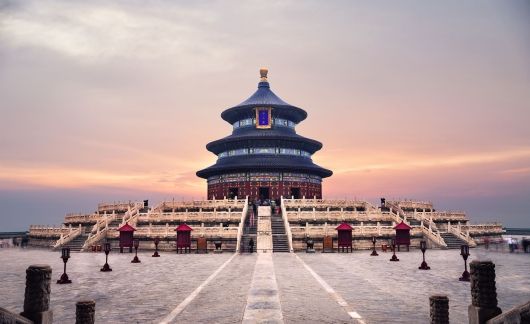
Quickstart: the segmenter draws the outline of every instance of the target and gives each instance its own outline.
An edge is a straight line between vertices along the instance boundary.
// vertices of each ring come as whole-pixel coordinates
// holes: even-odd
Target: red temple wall
[[[287,198],[291,196],[291,188],[300,188],[300,197],[312,198],[316,196],[318,199],[322,198],[322,188],[321,183],[286,181],[245,181],[241,182],[230,182],[208,185],[208,199],[221,199],[225,197],[229,197],[230,188],[238,188],[238,197],[243,198],[248,195],[250,200],[253,200],[259,198],[259,187],[269,187],[269,194],[271,199],[278,199],[282,196]]]

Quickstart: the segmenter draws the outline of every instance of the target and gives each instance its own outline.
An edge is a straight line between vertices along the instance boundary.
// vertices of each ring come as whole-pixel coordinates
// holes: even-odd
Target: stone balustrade
[[[444,211],[440,212],[426,213],[424,218],[429,218],[432,216],[433,221],[468,221],[467,217],[465,213],[466,212],[456,211]],[[415,214],[418,215],[423,215],[421,214]]]
[[[163,213],[147,213],[138,215],[137,223],[165,223],[167,222],[172,223],[193,221],[208,222],[240,222],[242,212],[185,212]]]
[[[500,235],[504,233],[505,233],[505,231],[502,227],[502,225],[497,223],[492,223],[494,224],[481,224],[473,225],[475,224],[465,225],[461,225],[461,231],[465,232],[469,231],[469,234],[473,236],[474,235],[494,234],[498,234]]]
[[[318,199],[285,199],[284,197],[283,202],[286,208],[286,209],[310,207],[311,208],[315,207],[322,208],[341,208],[345,209],[347,208],[370,210],[374,210],[378,209],[367,201],[349,200]]]
[[[114,211],[125,211],[129,209],[129,207],[134,207],[135,205],[139,205],[143,206],[143,202],[116,202],[112,203],[102,203],[98,204],[98,213],[111,213]]]
[[[65,224],[75,224],[79,223],[84,224],[93,224],[95,223],[104,216],[99,214],[93,213],[95,214],[78,214],[70,213],[65,216],[64,221]]]
[[[83,233],[83,229],[80,223],[79,226],[75,228],[69,227],[70,231],[66,234],[61,234],[59,239],[57,241],[53,246],[53,248],[57,248],[71,241]]]
[[[37,225],[30,225],[29,232],[29,236],[32,237],[54,238],[58,238],[69,233],[73,230],[71,227],[59,226],[53,227],[55,226],[49,226],[43,225],[45,226]]]
[[[318,237],[323,237],[326,235],[337,236],[337,232],[335,229],[336,226],[326,225],[321,226],[307,226],[303,227],[297,226],[291,226],[291,230],[293,239],[301,239],[307,237],[317,238]],[[352,233],[353,237],[365,237],[370,238],[374,236],[376,237],[385,236],[391,236],[395,235],[395,231],[392,226],[373,226],[352,226],[353,228]],[[414,228],[410,231],[412,236],[421,236],[423,231],[419,228]]]
[[[165,210],[174,210],[198,208],[207,208],[211,209],[224,207],[227,208],[243,208],[246,203],[246,199],[224,199],[220,200],[211,200],[189,201],[165,201],[156,206],[153,210],[155,212],[161,212]]]
[[[394,217],[393,217],[387,213],[373,212],[338,211],[291,211],[287,211],[287,218],[289,222],[306,222],[317,221],[324,222],[328,221],[330,222],[355,221],[390,222],[394,221]]]
[[[398,206],[403,209],[427,209],[432,210],[433,208],[433,203],[428,201],[416,201],[403,200],[399,201],[387,201],[387,203],[394,204]]]
[[[224,238],[237,239],[238,233],[238,227],[224,227],[220,226],[210,227],[204,227],[196,226],[198,227],[193,227],[192,238],[200,237],[213,238],[217,238],[219,237]],[[134,237],[139,238],[151,238],[160,237],[158,238],[176,237],[175,227],[167,225],[165,226],[148,226],[138,227],[134,233]],[[111,239],[115,239],[119,238],[119,231],[107,231],[107,238]]]

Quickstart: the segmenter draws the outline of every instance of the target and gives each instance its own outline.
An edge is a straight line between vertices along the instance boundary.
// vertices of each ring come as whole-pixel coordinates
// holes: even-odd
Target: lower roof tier
[[[302,157],[269,155],[265,155],[261,156],[239,156],[220,159],[213,165],[196,173],[200,177],[206,179],[211,176],[217,175],[229,172],[249,172],[272,171],[299,172],[303,172],[317,175],[323,178],[331,176],[333,172],[327,169],[321,167],[313,163],[310,159]]]

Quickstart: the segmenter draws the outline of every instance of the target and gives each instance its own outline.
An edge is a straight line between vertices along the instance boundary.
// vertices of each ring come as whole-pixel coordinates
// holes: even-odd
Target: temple
[[[57,248],[68,247],[75,251],[98,251],[104,242],[110,243],[114,249],[130,248],[134,238],[142,249],[180,250],[255,252],[291,252],[308,250],[330,252],[342,250],[367,249],[379,244],[386,245],[393,241],[407,249],[419,247],[422,240],[429,246],[444,249],[459,248],[463,245],[474,246],[491,242],[502,242],[503,227],[499,224],[471,224],[464,212],[435,210],[432,202],[408,200],[382,200],[378,205],[362,200],[346,200],[326,199],[322,197],[322,180],[333,173],[313,163],[312,155],[322,148],[322,143],[297,135],[295,126],[308,116],[304,110],[287,103],[271,92],[266,69],[260,69],[261,78],[256,92],[242,103],[223,112],[220,116],[233,126],[232,134],[208,144],[207,149],[218,156],[216,164],[197,172],[198,176],[207,180],[207,199],[195,201],[165,200],[151,207],[148,201],[101,203],[94,212],[86,214],[68,214],[60,227],[30,226],[29,245]],[[188,230],[179,236],[182,227]]]
[[[307,113],[302,109],[291,105],[282,100],[271,90],[267,77],[268,69],[260,69],[261,78],[256,92],[240,104],[224,111],[220,116],[233,126],[232,134],[226,137],[209,143],[206,148],[218,157],[216,164],[197,172],[197,176],[207,180],[207,199],[244,197],[248,196],[251,201],[272,199],[278,201],[282,197],[291,197],[297,199],[304,197],[322,198],[322,179],[331,176],[332,172],[313,163],[312,155],[323,147],[318,141],[301,136],[296,133],[296,126],[307,117]]]

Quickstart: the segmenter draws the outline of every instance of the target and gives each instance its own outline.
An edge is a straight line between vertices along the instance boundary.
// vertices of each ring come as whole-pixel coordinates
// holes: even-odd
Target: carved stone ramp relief
[[[271,206],[259,206],[258,209],[257,235],[257,247],[256,251],[259,253],[272,253],[273,249],[272,231],[271,218]]]

